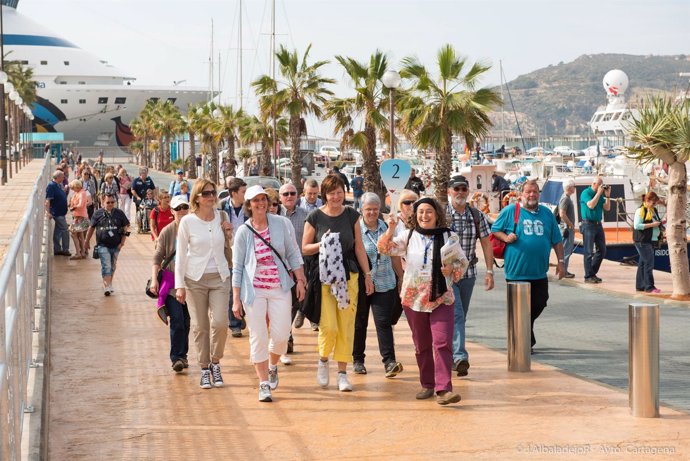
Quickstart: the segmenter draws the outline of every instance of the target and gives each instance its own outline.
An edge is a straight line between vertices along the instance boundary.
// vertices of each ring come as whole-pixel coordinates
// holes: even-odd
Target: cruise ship
[[[605,147],[612,147],[627,144],[627,127],[633,118],[639,117],[639,113],[636,108],[631,108],[626,101],[626,91],[629,85],[629,80],[627,74],[621,70],[615,69],[610,71],[605,75],[602,83],[607,95],[608,105],[599,107],[590,120],[589,125],[594,135],[601,143]]]
[[[4,50],[6,55],[10,51],[9,59],[16,60],[33,69],[37,90],[37,99],[32,106],[35,132],[63,132],[65,141],[76,141],[78,146],[112,150],[125,149],[135,139],[127,123],[135,118],[148,100],[169,100],[184,112],[190,104],[195,104],[208,100],[209,94],[208,89],[173,86],[139,86],[134,83],[136,79],[65,39],[17,11],[18,0],[2,0],[2,10],[4,25]]]

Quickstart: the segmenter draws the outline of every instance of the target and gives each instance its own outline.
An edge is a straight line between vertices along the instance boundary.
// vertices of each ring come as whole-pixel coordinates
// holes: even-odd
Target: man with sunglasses
[[[248,185],[240,178],[232,178],[227,181],[227,189],[229,193],[228,198],[221,202],[220,208],[228,214],[232,228],[233,234],[247,219],[244,213],[243,207],[245,198],[245,193]],[[232,314],[232,297],[231,295],[228,308],[229,326],[232,337],[238,338],[243,336],[242,331],[246,325],[243,320],[239,320]]]
[[[448,184],[448,196],[449,202],[447,207],[448,221],[453,232],[457,233],[460,239],[461,246],[470,262],[469,266],[461,280],[453,284],[455,319],[453,341],[453,368],[459,376],[466,376],[470,367],[468,353],[465,346],[465,326],[470,302],[477,276],[477,240],[479,240],[483,251],[486,268],[484,279],[485,290],[490,290],[494,288],[493,267],[493,250],[489,239],[490,231],[490,226],[486,217],[482,212],[467,203],[469,192],[469,182],[463,175],[452,176]]]
[[[103,202],[104,207],[94,212],[86,238],[85,253],[89,251],[91,237],[96,233],[96,246],[101,264],[101,271],[105,296],[110,296],[114,291],[112,283],[120,250],[124,246],[126,238],[129,234],[128,230],[130,223],[123,211],[116,207],[117,199],[116,195],[106,195]]]
[[[282,206],[281,215],[287,217],[294,227],[296,240],[300,249],[304,230],[304,224],[308,215],[306,210],[298,206],[298,195],[295,186],[290,183],[282,185],[279,191],[280,199]],[[304,315],[300,310],[302,305],[302,301],[298,300],[295,287],[293,287],[292,294],[292,320],[297,328],[302,327],[304,320]],[[292,333],[291,332],[288,342],[287,354],[293,353],[294,343]],[[289,356],[284,355],[280,357],[282,363],[288,365],[293,363]],[[308,258],[303,255],[303,260],[306,262]]]

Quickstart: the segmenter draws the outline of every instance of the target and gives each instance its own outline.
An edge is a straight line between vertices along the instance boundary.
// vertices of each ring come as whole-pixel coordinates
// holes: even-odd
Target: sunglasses
[[[296,196],[297,194],[297,192],[295,191],[290,191],[288,192],[284,192],[281,194],[283,197],[292,196]]]
[[[189,206],[187,205],[181,205],[175,208],[174,207],[174,211],[188,210],[189,208]]]
[[[280,203],[271,203],[270,206],[272,207],[276,207],[280,206]]]
[[[203,191],[197,195],[204,197],[215,197],[217,193],[215,190],[205,190],[207,191]]]
[[[108,204],[114,204],[117,202],[111,201],[107,201],[105,202],[106,206]]]
[[[411,205],[416,201],[414,200],[405,200],[401,202],[403,205],[407,205],[407,206]]]
[[[468,187],[466,186],[456,186],[452,189],[456,192],[460,192],[460,191],[464,192],[468,191]]]

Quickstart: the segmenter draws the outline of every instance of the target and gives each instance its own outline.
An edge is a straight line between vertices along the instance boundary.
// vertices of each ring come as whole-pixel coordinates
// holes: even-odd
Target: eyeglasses
[[[189,208],[189,206],[187,205],[181,205],[175,208],[174,207],[174,211],[188,210]]]
[[[117,202],[111,201],[106,201],[105,203],[106,205],[110,204],[114,204]]]
[[[273,207],[279,207],[280,205],[280,203],[271,203],[270,206]]]
[[[295,191],[290,191],[288,192],[284,192],[281,194],[283,197],[292,196],[296,196],[297,194],[297,192]]]
[[[216,190],[205,190],[207,191],[203,191],[197,195],[207,197],[215,197],[217,193]]]
[[[460,192],[460,191],[464,192],[468,191],[468,187],[466,186],[454,186],[453,189],[456,192]]]
[[[405,200],[401,202],[403,205],[407,205],[407,206],[411,205],[416,201],[414,200]]]

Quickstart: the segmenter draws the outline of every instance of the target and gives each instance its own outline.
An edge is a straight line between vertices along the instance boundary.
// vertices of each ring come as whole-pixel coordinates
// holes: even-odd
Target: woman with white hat
[[[278,387],[278,372],[277,365],[281,355],[286,353],[291,327],[292,296],[291,289],[296,282],[297,297],[303,300],[306,284],[301,253],[296,241],[294,227],[287,218],[269,213],[268,194],[259,184],[248,188],[245,193],[244,212],[249,219],[238,228],[234,236],[232,289],[233,293],[233,315],[240,320],[244,309],[249,330],[250,342],[250,357],[260,381],[259,390],[259,401],[272,402],[272,391]]]

